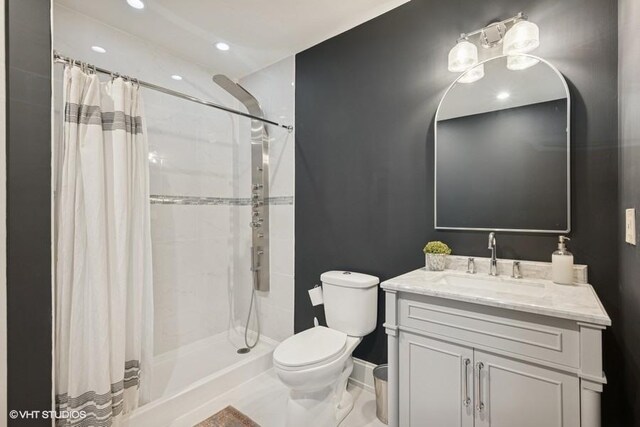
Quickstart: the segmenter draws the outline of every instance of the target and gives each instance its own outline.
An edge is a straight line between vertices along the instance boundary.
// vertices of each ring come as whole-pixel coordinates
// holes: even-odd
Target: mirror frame
[[[449,85],[442,97],[438,105],[434,119],[434,230],[484,231],[510,232],[531,233],[541,233],[564,234],[571,232],[571,98],[569,88],[566,80],[559,70],[548,61],[540,57],[527,54],[518,54],[521,55],[531,57],[536,59],[550,67],[560,79],[566,92],[567,98],[567,195],[567,228],[554,230],[540,229],[510,228],[493,228],[471,227],[452,227],[438,226],[437,205],[437,150],[438,146],[437,127],[438,115],[443,102],[449,92],[469,70],[462,73]],[[509,55],[498,55],[480,62],[473,67],[502,58],[505,58]]]

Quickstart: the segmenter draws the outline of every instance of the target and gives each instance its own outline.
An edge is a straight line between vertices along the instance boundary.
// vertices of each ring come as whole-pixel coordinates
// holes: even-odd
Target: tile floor
[[[209,402],[194,411],[184,415],[172,422],[171,427],[190,427],[212,415],[228,405],[233,405],[263,427],[283,427],[285,421],[283,408],[286,406],[287,390],[280,382],[272,369],[255,378],[230,390],[224,394]],[[385,427],[375,416],[375,395],[371,392],[350,384],[349,389],[355,397],[355,404],[353,409],[339,427]]]

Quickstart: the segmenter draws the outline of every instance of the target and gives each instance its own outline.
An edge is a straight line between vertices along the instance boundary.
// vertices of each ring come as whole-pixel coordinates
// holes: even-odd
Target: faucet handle
[[[476,272],[475,261],[473,257],[469,257],[468,260],[466,273],[471,274],[475,274]]]
[[[490,232],[488,238],[488,249],[492,249],[495,247],[496,243],[495,232]]]
[[[520,279],[523,277],[521,271],[521,266],[520,261],[515,261],[513,262],[512,273],[512,278],[519,279]]]

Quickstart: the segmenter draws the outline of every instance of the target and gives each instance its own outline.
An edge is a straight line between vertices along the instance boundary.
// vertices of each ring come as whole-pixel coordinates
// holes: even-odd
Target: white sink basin
[[[545,287],[544,283],[539,283],[528,281],[521,279],[508,279],[497,277],[476,277],[473,275],[444,274],[441,279],[447,286],[452,287],[469,290],[490,290],[494,292],[525,296],[534,296],[539,297],[544,293]]]

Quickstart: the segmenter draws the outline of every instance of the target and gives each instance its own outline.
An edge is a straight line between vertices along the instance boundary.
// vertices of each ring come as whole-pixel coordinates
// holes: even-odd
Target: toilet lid
[[[299,367],[317,364],[332,358],[343,351],[346,345],[347,335],[345,333],[322,326],[317,326],[287,338],[275,349],[273,357],[275,362],[283,366],[290,367]]]

